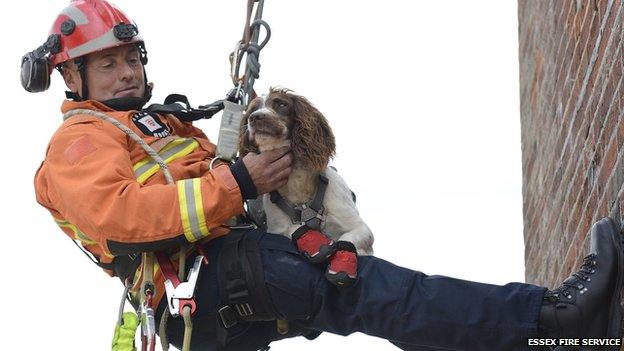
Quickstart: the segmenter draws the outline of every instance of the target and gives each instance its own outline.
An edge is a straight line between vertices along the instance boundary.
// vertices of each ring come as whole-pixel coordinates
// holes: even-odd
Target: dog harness
[[[325,220],[325,209],[322,203],[328,183],[328,179],[324,173],[320,173],[316,181],[316,189],[313,198],[309,201],[300,205],[296,205],[284,197],[277,191],[272,191],[270,194],[270,200],[291,218],[292,223],[306,225],[312,229],[320,230]]]

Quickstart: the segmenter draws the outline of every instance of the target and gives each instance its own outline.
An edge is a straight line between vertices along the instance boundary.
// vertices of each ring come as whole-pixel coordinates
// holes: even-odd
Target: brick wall
[[[527,281],[552,287],[577,267],[588,246],[588,234],[592,223],[603,216],[611,215],[621,223],[624,213],[624,173],[623,148],[624,136],[622,87],[623,53],[623,27],[624,13],[622,1],[608,0],[518,0],[523,176],[523,197],[526,276]]]

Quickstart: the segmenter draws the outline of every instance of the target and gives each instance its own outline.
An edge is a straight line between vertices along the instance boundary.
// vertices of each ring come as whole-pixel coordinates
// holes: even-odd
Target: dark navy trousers
[[[338,289],[325,279],[323,266],[313,265],[304,260],[294,248],[290,240],[282,236],[250,230],[247,235],[255,236],[259,243],[263,265],[265,282],[273,305],[280,317],[290,322],[290,332],[286,335],[278,335],[275,321],[265,322],[241,323],[230,330],[227,346],[221,346],[215,336],[216,311],[219,304],[216,268],[217,256],[222,239],[216,239],[208,243],[205,248],[212,263],[203,269],[199,277],[196,295],[198,309],[195,315],[192,345],[193,350],[221,350],[254,351],[275,340],[302,335],[310,337],[316,332],[328,332],[343,335],[359,332],[387,339],[399,348],[405,350],[527,350],[527,338],[536,336],[538,317],[545,288],[523,283],[512,283],[501,286],[473,282],[441,276],[428,276],[420,272],[400,267],[376,257],[358,257],[358,279],[355,285],[346,289]],[[184,323],[179,319],[170,319],[167,334],[173,345],[181,345]],[[157,320],[165,307],[164,300],[158,308]]]

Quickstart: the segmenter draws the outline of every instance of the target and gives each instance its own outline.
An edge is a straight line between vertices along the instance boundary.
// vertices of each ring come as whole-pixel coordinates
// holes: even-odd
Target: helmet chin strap
[[[84,57],[80,57],[73,60],[76,65],[81,79],[82,85],[82,94],[84,98],[79,94],[71,91],[66,91],[65,94],[67,98],[76,101],[83,101],[88,99],[88,87],[86,81],[86,63]]]

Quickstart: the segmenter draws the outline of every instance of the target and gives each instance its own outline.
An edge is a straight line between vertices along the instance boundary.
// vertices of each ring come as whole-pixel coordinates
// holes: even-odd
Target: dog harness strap
[[[324,208],[322,204],[328,184],[328,178],[322,173],[320,173],[317,179],[315,192],[312,200],[300,205],[296,205],[276,191],[272,191],[270,194],[270,200],[291,218],[292,224],[304,224],[313,229],[320,230],[324,217]]]
[[[293,203],[284,197],[277,191],[272,191],[270,194],[270,200],[290,217],[293,223],[301,222],[301,210],[296,207]]]
[[[328,178],[322,173],[320,173],[317,179],[316,186],[316,190],[313,199],[308,206],[317,212],[321,212],[323,208],[322,205],[326,189],[328,185]]]

